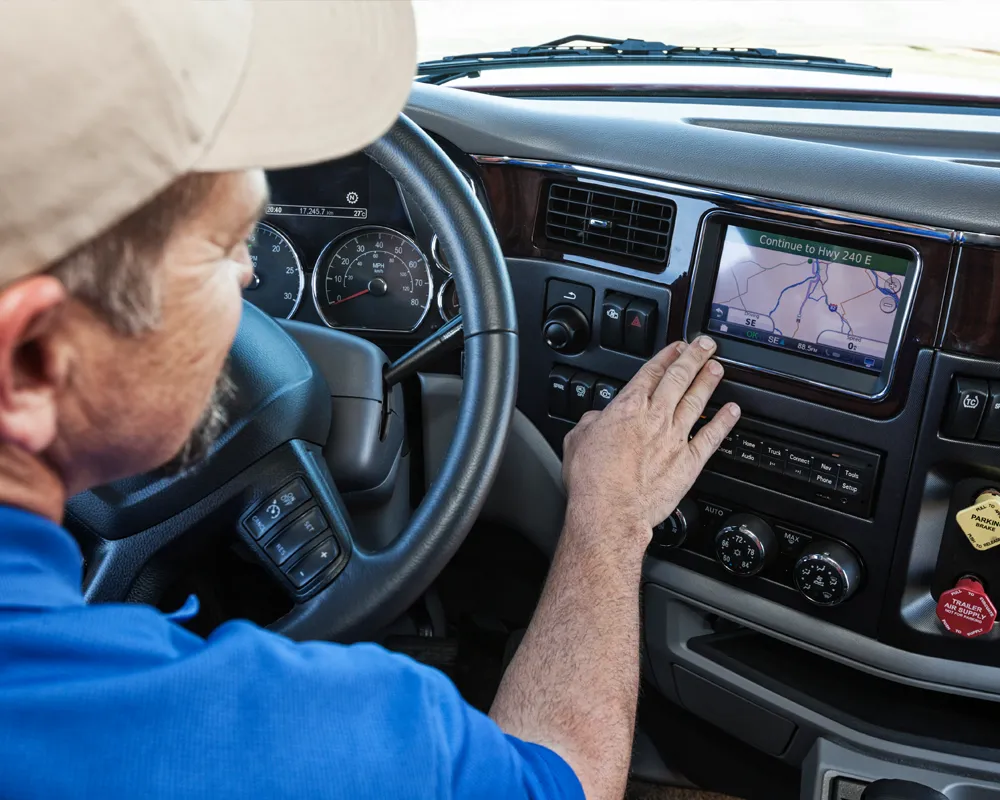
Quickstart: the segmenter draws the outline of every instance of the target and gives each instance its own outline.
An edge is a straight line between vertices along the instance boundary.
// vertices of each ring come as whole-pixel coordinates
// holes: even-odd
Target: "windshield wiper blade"
[[[481,71],[499,69],[558,65],[562,66],[604,64],[671,63],[778,67],[864,74],[889,77],[893,69],[851,62],[844,59],[782,52],[767,48],[688,47],[630,38],[621,39],[584,35],[573,35],[538,45],[517,47],[504,51],[493,51],[447,56],[437,60],[422,62],[417,68],[418,80],[428,83],[441,84],[462,77],[477,77]]]

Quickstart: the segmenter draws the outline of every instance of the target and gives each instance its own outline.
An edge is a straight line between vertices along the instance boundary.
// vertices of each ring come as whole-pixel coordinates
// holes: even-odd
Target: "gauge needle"
[[[355,293],[347,297],[341,298],[330,305],[334,306],[339,304],[369,293],[371,291],[369,288],[365,288],[365,289]]]

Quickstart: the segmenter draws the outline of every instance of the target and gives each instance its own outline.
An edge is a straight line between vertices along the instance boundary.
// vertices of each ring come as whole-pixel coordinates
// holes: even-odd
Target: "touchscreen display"
[[[912,261],[904,257],[837,244],[730,225],[725,230],[707,326],[712,333],[868,371],[880,373],[887,358],[897,313],[901,313],[904,284]]]

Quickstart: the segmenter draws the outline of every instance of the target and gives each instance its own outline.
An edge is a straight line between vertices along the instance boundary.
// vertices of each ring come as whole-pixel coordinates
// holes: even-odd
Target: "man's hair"
[[[154,269],[174,228],[192,216],[209,195],[218,177],[215,173],[188,173],[175,181],[145,204],[93,239],[80,246],[52,265],[46,272],[62,282],[70,295],[84,303],[115,330],[123,334],[134,335],[155,327],[160,317],[160,280]]]

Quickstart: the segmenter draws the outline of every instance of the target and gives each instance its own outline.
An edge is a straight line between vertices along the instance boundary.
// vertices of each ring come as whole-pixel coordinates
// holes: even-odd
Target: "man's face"
[[[175,468],[201,455],[223,426],[220,411],[230,385],[222,369],[238,326],[242,309],[241,289],[253,275],[246,242],[266,195],[266,181],[261,171],[221,175],[204,205],[171,234],[158,265],[150,265],[160,286],[162,317],[154,331],[130,337],[112,331],[80,303],[70,301],[64,326],[74,339],[74,363],[59,401],[57,437],[48,453],[67,481],[70,493],[117,478],[143,472],[170,461]]]

